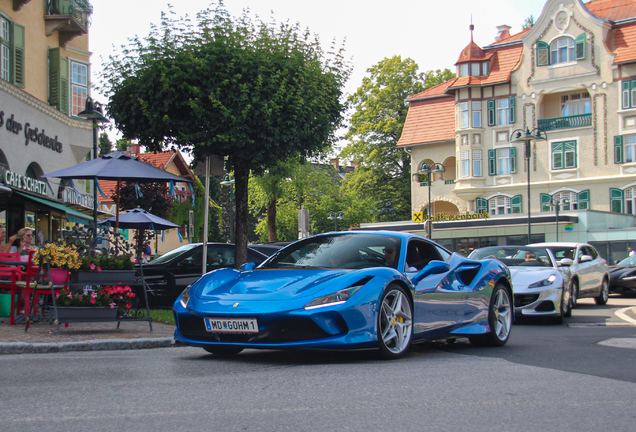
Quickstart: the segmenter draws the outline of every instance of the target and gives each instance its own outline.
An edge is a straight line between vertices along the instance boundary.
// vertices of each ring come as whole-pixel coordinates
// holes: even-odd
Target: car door
[[[576,272],[578,276],[579,284],[579,297],[581,298],[590,296],[593,292],[595,288],[593,261],[582,261],[583,257],[587,255],[589,251],[586,249],[585,245],[578,245],[576,252],[576,265],[577,267]]]
[[[600,256],[596,250],[592,246],[588,245],[585,247],[586,255],[592,256],[592,260],[590,263],[590,279],[591,289],[593,292],[593,296],[599,295],[602,284],[604,274],[605,262]]]
[[[458,263],[452,263],[448,272],[430,275],[415,284],[414,308],[415,312],[414,333],[448,328],[461,323],[468,295],[466,288],[456,279],[454,271]],[[407,245],[405,264],[405,271],[408,276],[414,276],[420,271],[432,260],[442,260],[449,257],[443,257],[435,246],[428,242],[412,238]]]

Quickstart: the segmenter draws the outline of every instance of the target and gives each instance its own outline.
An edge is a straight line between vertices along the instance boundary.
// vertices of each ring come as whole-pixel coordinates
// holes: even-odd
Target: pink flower
[[[100,267],[98,267],[97,271],[100,272],[102,271],[102,268]]]
[[[90,268],[91,270],[95,270],[96,267],[95,264],[90,264]]]
[[[111,308],[115,308],[116,307],[116,303],[111,303],[110,307],[111,305]]]
[[[91,304],[94,304],[96,301],[93,297],[90,301]]]
[[[129,309],[130,309],[132,305],[131,305],[130,301],[128,304],[127,302],[126,308]]]

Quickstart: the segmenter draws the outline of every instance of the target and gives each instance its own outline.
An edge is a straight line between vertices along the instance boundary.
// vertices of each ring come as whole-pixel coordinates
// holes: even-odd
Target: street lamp
[[[525,154],[527,170],[527,203],[528,221],[527,219],[528,227],[528,243],[532,243],[531,236],[531,211],[530,204],[531,206],[530,185],[530,165],[531,147],[530,145],[531,141],[543,141],[547,140],[546,132],[541,129],[536,128],[531,131],[527,127],[526,130],[520,129],[514,130],[511,134],[513,138],[510,142],[517,143],[523,142],[525,147]]]
[[[428,197],[428,218],[429,220],[428,231],[429,238],[432,238],[432,215],[431,196],[431,192],[432,176],[434,173],[445,172],[445,166],[441,163],[433,163],[429,164],[425,162],[420,166],[418,173],[427,175]]]
[[[102,105],[98,102],[93,102],[92,98],[88,97],[87,96],[85,104],[85,110],[77,114],[78,117],[81,117],[92,121],[93,129],[93,159],[96,159],[98,155],[98,134],[99,124],[107,123],[109,120],[103,116]],[[94,237],[96,242],[97,236],[97,205],[98,201],[97,188],[97,178],[95,178],[93,188],[93,196],[94,200],[93,207],[93,211]]]
[[[345,217],[343,212],[342,211],[336,212],[330,211],[328,217],[326,218],[333,220],[334,220],[335,227],[335,231],[338,231],[338,219],[342,219]]]
[[[227,173],[226,173],[223,178],[223,180],[219,183],[224,186],[230,186],[229,203],[229,214],[230,236],[230,243],[234,243],[234,233],[233,224],[234,226],[233,217],[233,211],[234,185],[235,181],[234,177]]]
[[[560,205],[566,205],[570,204],[570,203],[569,199],[565,198],[561,199],[556,196],[552,196],[549,203],[546,204],[549,206],[553,206],[555,209],[555,215],[556,237],[556,242],[560,241],[559,240],[559,233],[558,226],[559,224],[558,219],[559,215]]]

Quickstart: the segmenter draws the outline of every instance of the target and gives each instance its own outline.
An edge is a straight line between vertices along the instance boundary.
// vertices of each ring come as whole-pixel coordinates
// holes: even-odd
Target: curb
[[[54,353],[59,352],[82,351],[117,350],[144,349],[170,347],[175,346],[175,341],[173,337],[167,337],[163,338],[147,338],[125,339],[106,339],[75,342],[46,343],[4,342],[0,342],[0,355],[9,354],[42,353]]]

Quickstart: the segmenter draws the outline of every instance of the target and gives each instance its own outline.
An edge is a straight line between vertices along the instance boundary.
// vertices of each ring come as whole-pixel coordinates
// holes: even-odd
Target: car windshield
[[[478,249],[471,253],[469,258],[474,259],[479,259],[494,258],[499,260],[509,266],[553,267],[552,261],[546,249],[545,248],[529,247],[502,246],[500,247],[490,247]]]
[[[615,265],[619,266],[626,267],[632,266],[636,266],[636,256],[628,256],[628,257],[622,260]]]
[[[550,249],[554,255],[557,260],[562,260],[560,259],[566,258],[573,259],[575,249],[574,247],[560,246],[551,246],[547,248]]]
[[[279,253],[263,264],[260,268],[322,268],[355,269],[385,266],[397,268],[398,266],[401,242],[400,238],[388,235],[368,234],[335,234],[314,237],[298,241],[283,249]]]
[[[163,264],[169,261],[175,257],[197,246],[197,244],[187,244],[168,252],[153,260],[149,265]]]

